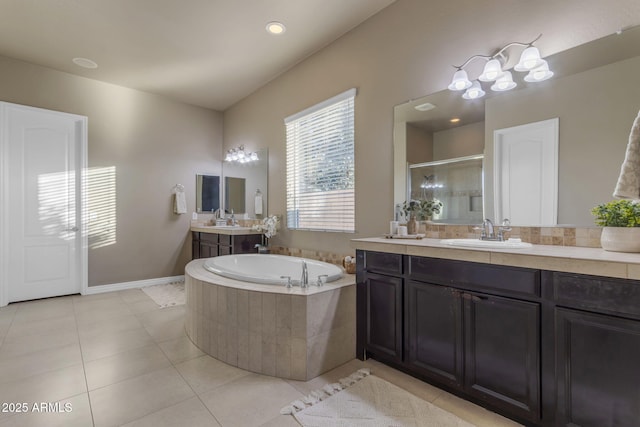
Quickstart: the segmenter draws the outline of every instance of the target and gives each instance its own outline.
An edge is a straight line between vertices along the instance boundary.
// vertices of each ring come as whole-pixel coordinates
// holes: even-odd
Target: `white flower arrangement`
[[[257,224],[252,227],[253,230],[262,232],[266,238],[271,238],[276,235],[279,228],[280,223],[279,222],[279,218],[275,215],[265,217],[262,221],[262,224]]]

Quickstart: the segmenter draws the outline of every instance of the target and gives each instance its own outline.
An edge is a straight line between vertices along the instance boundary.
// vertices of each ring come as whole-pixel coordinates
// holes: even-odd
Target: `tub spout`
[[[305,288],[308,287],[308,270],[306,262],[302,259],[302,273],[300,283],[301,288]]]

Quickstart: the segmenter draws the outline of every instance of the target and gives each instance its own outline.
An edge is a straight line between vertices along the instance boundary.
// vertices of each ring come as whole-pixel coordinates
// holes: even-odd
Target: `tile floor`
[[[517,424],[372,360],[364,362],[354,360],[308,382],[290,381],[251,373],[222,363],[204,354],[189,341],[183,329],[184,306],[162,309],[138,289],[87,296],[71,296],[14,304],[0,309],[0,405],[0,426],[95,427],[112,426],[184,426],[188,427],[211,426],[298,426],[293,417],[279,415],[280,408],[328,382],[333,382],[362,367],[369,367],[373,373],[481,427],[517,426]],[[33,412],[33,404],[42,402],[54,403],[48,412]],[[27,413],[17,413],[16,403],[27,403]]]

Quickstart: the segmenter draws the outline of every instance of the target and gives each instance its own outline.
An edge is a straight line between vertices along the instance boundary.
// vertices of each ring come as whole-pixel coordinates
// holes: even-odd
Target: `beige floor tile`
[[[83,358],[85,362],[107,357],[118,353],[152,344],[153,340],[144,328],[135,329],[118,332],[112,332],[107,334],[90,336],[86,338],[82,337],[80,341]]]
[[[279,415],[274,418],[270,420],[263,424],[260,424],[260,427],[300,427],[300,425],[292,415]]]
[[[469,422],[474,424],[478,427],[513,427],[520,426],[520,424],[485,409],[479,406],[443,391],[443,394],[434,401],[433,404]]]
[[[106,306],[96,308],[92,310],[83,311],[76,313],[76,318],[79,324],[82,323],[88,323],[112,320],[128,315],[133,314],[129,307],[123,302],[120,305]]]
[[[20,336],[6,337],[0,349],[0,360],[4,360],[45,350],[65,346],[71,344],[76,344],[79,342],[77,332],[74,325],[73,329],[68,330],[46,331]]]
[[[0,427],[87,427],[93,425],[91,411],[89,403],[88,394],[84,393],[73,397],[56,402],[61,412],[55,412],[43,410],[30,412],[23,414],[17,414],[0,422]]]
[[[119,291],[118,293],[125,302],[129,304],[141,301],[146,301],[151,299],[140,289],[129,289],[127,290]]]
[[[55,317],[47,319],[41,319],[28,321],[16,322],[12,324],[7,333],[6,338],[18,337],[33,334],[63,331],[72,331],[76,329],[76,320],[74,314],[69,314],[59,317]]]
[[[59,298],[52,298],[22,303],[19,303],[14,318],[14,322],[18,322],[39,320],[73,314],[73,305],[71,297],[61,297]]]
[[[152,311],[145,313],[141,313],[137,315],[145,328],[157,343],[182,337],[186,335],[184,327],[184,306],[179,306]]]
[[[142,324],[134,314],[130,314],[114,319],[96,321],[82,322],[77,325],[79,334],[81,339],[112,333],[116,333],[134,329],[141,329],[143,328]]]
[[[185,401],[146,416],[130,423],[124,425],[123,427],[173,427],[177,426],[200,427],[216,427],[220,425],[204,405],[196,396]]]
[[[72,299],[74,303],[79,302],[77,301],[83,302],[91,300],[95,300],[107,298],[112,298],[116,293],[117,295],[118,291],[113,291],[115,292],[104,292],[95,294],[85,295],[76,295],[72,296]]]
[[[199,357],[205,354],[205,353],[195,346],[187,336],[183,336],[175,339],[159,343],[159,346],[172,363],[176,364]]]
[[[177,369],[197,394],[203,393],[229,383],[237,379],[250,374],[249,372],[226,364],[206,355],[176,365]]]
[[[82,363],[82,359],[79,344],[72,344],[54,348],[19,356],[9,359],[0,360],[0,384],[7,383],[51,371],[53,371]]]
[[[272,420],[280,415],[280,409],[302,396],[298,391],[282,379],[254,374],[251,374],[238,379],[221,387],[200,395],[201,399],[220,423],[221,425],[241,427],[246,426],[259,426],[267,420]]]
[[[0,402],[27,402],[31,404],[37,402],[55,402],[73,396],[87,392],[84,371],[82,364],[78,364],[73,366],[28,377],[28,378],[5,383],[0,388]],[[0,413],[0,419],[8,418],[8,414],[4,413]]]
[[[96,427],[122,425],[186,400],[194,396],[192,390],[173,367],[169,367],[98,389],[90,392],[90,400]]]
[[[137,301],[138,302],[129,303],[128,305],[131,311],[136,314],[149,312],[161,309],[159,305],[153,301],[148,299],[147,300]]]
[[[386,380],[403,389],[426,401],[432,402],[445,393],[443,390],[410,376],[372,359],[370,359],[365,362],[365,366],[369,368],[374,375]]]
[[[107,357],[85,363],[85,367],[88,389],[92,390],[157,370],[171,365],[169,360],[155,343],[147,346],[126,351]]]
[[[110,293],[109,297],[99,299],[79,300],[74,301],[74,310],[76,314],[78,314],[101,310],[113,309],[126,306],[126,304],[117,292],[115,293]]]

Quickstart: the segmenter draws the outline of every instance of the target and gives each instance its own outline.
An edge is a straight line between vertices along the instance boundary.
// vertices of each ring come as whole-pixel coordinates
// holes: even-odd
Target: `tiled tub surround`
[[[221,277],[207,271],[203,266],[205,260],[194,260],[188,264],[185,271],[186,291],[186,306],[185,327],[187,334],[196,346],[209,355],[228,364],[257,373],[290,379],[306,381],[349,361],[355,357],[355,275],[346,275],[341,279],[319,288],[314,286],[306,289],[247,283]]]
[[[409,240],[376,238],[352,239],[352,245],[354,249],[448,259],[518,267],[619,278],[640,280],[640,254],[634,253],[627,253],[609,252],[599,248],[541,245],[535,244],[532,248],[516,249],[502,249],[458,248],[440,243],[439,239],[426,238],[419,240]]]

